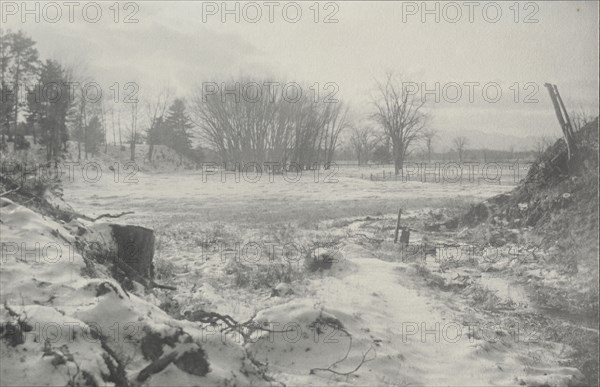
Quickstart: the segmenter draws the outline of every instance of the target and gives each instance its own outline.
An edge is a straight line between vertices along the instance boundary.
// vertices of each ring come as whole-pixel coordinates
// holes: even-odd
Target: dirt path
[[[336,317],[353,336],[352,348],[347,359],[332,369],[342,373],[354,369],[360,362],[363,354],[373,347],[377,357],[363,365],[357,372],[348,376],[336,376],[329,372],[320,371],[306,380],[306,370],[315,367],[325,368],[336,359],[342,358],[346,347],[339,343],[319,342],[317,348],[311,343],[310,356],[306,359],[302,349],[303,341],[294,343],[296,350],[291,349],[290,341],[276,336],[268,346],[260,346],[261,350],[270,354],[262,359],[268,361],[270,370],[275,372],[278,380],[288,383],[297,382],[299,376],[303,382],[318,384],[326,381],[368,385],[404,385],[409,384],[471,386],[490,385],[515,385],[522,381],[548,381],[565,385],[576,370],[558,367],[558,349],[540,347],[514,338],[499,340],[497,336],[483,331],[486,327],[469,324],[458,317],[460,308],[455,305],[446,305],[410,286],[403,285],[403,281],[409,281],[409,265],[382,261],[373,257],[371,253],[358,245],[348,244],[343,249],[345,260],[336,264],[335,275],[312,280],[310,287],[315,293],[312,299],[293,299],[287,304],[276,307],[270,315],[273,320],[292,321],[283,312],[290,308],[307,307],[320,308]],[[528,357],[528,352],[543,349],[545,362],[538,365]],[[343,342],[346,338],[341,335],[330,335]],[[488,327],[499,328],[492,320]],[[311,335],[306,341],[315,341]]]

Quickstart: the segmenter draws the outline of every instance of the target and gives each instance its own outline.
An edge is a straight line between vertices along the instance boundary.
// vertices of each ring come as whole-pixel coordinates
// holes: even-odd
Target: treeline
[[[8,141],[13,141],[15,150],[26,149],[31,145],[25,138],[25,134],[32,136],[34,144],[38,143],[45,146],[47,161],[59,159],[66,150],[70,136],[78,141],[80,158],[82,145],[85,156],[97,153],[101,144],[105,143],[105,121],[103,103],[101,97],[93,103],[85,96],[73,69],[55,60],[42,61],[37,50],[35,41],[21,31],[14,32],[2,30],[0,34],[0,85],[2,98],[1,103],[0,129],[1,133],[0,148],[6,149]]]
[[[44,61],[40,59],[35,41],[21,31],[0,30],[0,92],[1,96],[0,115],[0,149],[6,150],[9,142],[13,142],[15,150],[27,149],[31,145],[25,136],[31,136],[34,144],[45,146],[47,161],[60,159],[67,149],[67,140],[77,141],[79,159],[98,154],[103,148],[106,154],[109,143],[109,133],[112,132],[112,141],[115,148],[119,143],[120,151],[126,150],[123,144],[129,144],[131,160],[135,160],[135,146],[146,141],[152,149],[147,153],[150,161],[153,157],[152,148],[156,145],[168,145],[180,153],[180,164],[185,156],[197,161],[202,160],[201,149],[192,147],[192,130],[194,126],[186,111],[184,100],[176,98],[172,101],[162,100],[164,106],[159,114],[159,109],[151,103],[145,103],[148,120],[138,111],[140,103],[137,97],[127,101],[110,100],[105,97],[107,91],[85,89],[90,83],[90,76],[78,69],[51,59]],[[167,112],[167,102],[172,102]],[[142,117],[142,124],[137,123]]]
[[[480,149],[468,149],[463,151],[463,162],[508,162],[518,160],[533,160],[540,154],[534,150],[526,151],[495,150],[491,149],[478,148]],[[358,154],[351,144],[340,149],[336,154],[336,161],[344,163],[350,162],[358,165],[375,164],[391,164],[393,161],[391,149],[387,148],[385,144],[380,144],[368,153],[362,154],[359,162]],[[423,162],[427,163],[444,162],[460,162],[460,156],[458,150],[450,150],[443,152],[433,152],[429,155],[426,151],[417,152],[413,152],[405,158],[407,162]]]
[[[307,93],[298,93],[292,98],[288,98],[281,88],[271,87],[264,87],[264,85],[285,84],[268,80],[260,81],[242,79],[222,83],[218,91],[209,93],[204,87],[194,95],[192,111],[202,137],[208,146],[216,151],[221,160],[233,168],[246,162],[253,162],[261,165],[266,162],[278,163],[283,166],[292,163],[301,168],[309,168],[315,164],[327,166],[333,159],[340,133],[347,125],[347,109],[342,102],[335,100],[320,100]],[[246,94],[241,91],[247,85],[256,85],[251,93]]]
[[[25,140],[23,131],[17,131],[19,124],[19,117],[24,114],[26,118],[25,128],[33,135],[34,142],[38,141],[46,146],[48,160],[58,156],[66,147],[67,135],[67,121],[72,108],[71,99],[72,90],[67,86],[71,80],[71,74],[60,63],[51,60],[41,61],[33,40],[22,32],[0,31],[0,89],[1,94],[0,119],[1,134],[0,148],[6,149],[7,141],[14,141],[15,149],[23,149],[29,147],[29,143]],[[45,93],[35,92],[40,90],[39,86],[44,84],[53,85],[52,91]]]
[[[77,142],[79,159],[107,151],[110,143],[124,153],[128,144],[131,161],[136,160],[136,144],[148,144],[147,161],[156,160],[155,147],[163,144],[177,151],[180,165],[185,157],[197,163],[203,162],[205,154],[215,155],[230,168],[250,163],[276,163],[281,167],[292,164],[304,168],[326,166],[334,160],[346,159],[351,152],[358,163],[394,163],[396,174],[401,171],[405,160],[426,159],[466,161],[470,159],[495,160],[526,158],[529,154],[503,153],[499,151],[470,149],[468,139],[460,136],[451,140],[452,151],[436,153],[433,144],[439,132],[430,126],[430,114],[423,99],[407,88],[402,79],[389,72],[381,82],[376,83],[371,102],[372,113],[358,124],[351,122],[346,104],[336,99],[316,97],[313,88],[305,88],[298,84],[243,77],[220,83],[206,83],[196,89],[189,101],[173,96],[167,87],[151,97],[146,90],[143,102],[137,94],[126,101],[102,98],[91,98],[85,86],[90,77],[81,70],[54,60],[41,61],[33,40],[22,32],[1,31],[0,58],[2,104],[0,108],[0,147],[6,149],[8,141],[13,141],[15,150],[29,147],[25,134],[45,147],[48,160],[58,159],[66,149],[69,138]],[[339,151],[344,131],[345,148]],[[287,93],[288,86],[294,86],[295,93]],[[539,151],[547,146],[540,142]]]

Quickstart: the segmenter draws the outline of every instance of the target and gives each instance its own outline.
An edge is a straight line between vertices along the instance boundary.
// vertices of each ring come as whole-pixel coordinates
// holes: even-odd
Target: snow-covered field
[[[508,177],[504,184],[490,184],[483,181],[452,183],[426,183],[411,181],[372,181],[356,177],[360,170],[341,170],[335,173],[326,171],[304,171],[299,174],[291,173],[287,176],[263,173],[256,178],[252,172],[240,173],[214,171],[209,173],[200,171],[156,174],[146,174],[139,172],[129,176],[130,172],[121,167],[120,174],[104,168],[102,176],[95,183],[96,173],[90,172],[85,180],[77,170],[74,174],[74,182],[65,185],[65,199],[77,209],[89,214],[111,211],[136,211],[134,215],[121,220],[139,222],[148,226],[165,221],[192,221],[199,225],[211,221],[256,223],[291,222],[300,220],[315,221],[362,215],[396,213],[398,208],[414,209],[442,206],[452,200],[479,200],[511,189]]]
[[[560,365],[570,350],[552,342],[536,340],[539,332],[503,322],[499,317],[483,313],[452,293],[440,294],[422,282],[416,265],[402,259],[391,241],[398,207],[404,207],[405,225],[428,216],[442,207],[462,206],[511,189],[508,185],[476,184],[442,184],[395,181],[371,181],[344,174],[327,183],[305,174],[300,181],[291,182],[278,175],[253,183],[243,179],[224,181],[199,173],[136,174],[137,183],[116,182],[109,173],[95,183],[78,179],[64,184],[64,199],[78,211],[90,216],[108,212],[135,211],[115,221],[152,227],[157,237],[155,260],[157,281],[178,287],[176,291],[123,293],[113,282],[87,275],[86,262],[77,252],[59,260],[6,259],[2,266],[2,302],[10,306],[2,310],[4,320],[24,321],[32,327],[18,353],[3,344],[2,379],[14,384],[83,384],[86,379],[105,380],[108,373],[149,385],[253,385],[269,383],[291,385],[545,385],[565,385],[580,376],[578,370]],[[68,243],[77,229],[76,223],[61,225],[3,198],[1,226],[3,242]],[[219,327],[192,322],[208,311],[230,316],[237,322],[252,321],[249,337],[223,333]],[[330,269],[310,271],[303,265],[307,252],[334,257]],[[156,375],[140,377],[151,360],[172,355],[177,359]],[[500,302],[520,291],[501,279],[485,278],[487,285],[501,289]],[[111,348],[123,362],[124,374],[110,369],[106,354]],[[47,341],[49,324],[60,333],[72,325],[73,331]],[[412,242],[420,242],[421,234],[415,229]],[[201,359],[208,359],[210,370],[207,375]],[[451,281],[459,281],[461,275],[447,273]]]

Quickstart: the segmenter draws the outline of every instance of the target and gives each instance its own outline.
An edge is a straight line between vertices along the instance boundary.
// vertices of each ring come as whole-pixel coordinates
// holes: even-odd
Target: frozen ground
[[[373,181],[340,175],[337,182],[316,182],[312,174],[293,184],[276,175],[273,181],[203,181],[201,174],[180,174],[137,175],[138,184],[115,183],[111,176],[92,183],[79,180],[65,185],[65,198],[76,210],[91,216],[106,212],[135,211],[117,221],[154,227],[157,235],[156,263],[159,280],[177,286],[178,291],[160,291],[154,296],[139,297],[104,291],[99,281],[81,276],[84,264],[77,254],[68,264],[52,265],[18,261],[3,266],[3,299],[34,322],[71,319],[85,327],[98,321],[103,331],[111,331],[110,321],[137,321],[142,330],[169,332],[179,328],[201,342],[211,364],[211,373],[196,380],[188,368],[172,365],[146,381],[153,385],[237,384],[242,385],[265,383],[247,362],[246,357],[263,366],[270,378],[288,385],[538,385],[567,385],[580,375],[576,369],[561,366],[570,349],[549,341],[531,340],[538,332],[521,330],[471,306],[461,296],[441,295],[420,280],[415,264],[397,259],[397,249],[391,242],[397,207],[405,207],[404,219],[410,224],[440,207],[464,205],[510,189],[508,185],[470,184],[429,184],[395,181]],[[282,274],[290,280],[272,284],[282,273],[273,273],[274,263],[262,253],[230,257],[236,243],[269,242],[277,249],[291,242],[304,252],[314,247],[314,241],[322,243],[322,251],[336,257],[330,269],[310,273],[302,269],[302,258],[290,259]],[[24,230],[2,224],[3,237],[19,242],[42,234],[43,242],[56,241],[68,232],[55,223],[5,201],[2,219],[15,224],[26,221],[32,226]],[[271,331],[257,330],[243,346],[239,337],[226,336],[213,329],[200,329],[198,324],[170,318],[155,305],[175,315],[192,317],[198,310],[231,315],[236,321],[252,320]],[[46,357],[20,364],[19,355],[9,352],[10,368],[3,367],[3,379],[43,381],[41,370],[59,367]],[[94,376],[107,372],[101,358],[101,345],[78,341],[65,350],[80,362],[99,363]],[[121,349],[130,359],[126,370],[129,377],[135,376],[148,362],[130,344]],[[500,289],[500,300],[520,293],[501,280],[488,279],[489,285]],[[180,344],[163,348],[194,357],[198,349],[180,340]],[[77,371],[70,362],[54,378],[68,381]],[[23,356],[40,357],[32,342]],[[364,241],[379,241],[375,248]],[[422,237],[415,231],[413,241]],[[48,349],[59,348],[60,341]]]
[[[89,214],[110,211],[132,210],[137,214],[122,220],[140,222],[151,227],[157,221],[193,221],[199,224],[212,221],[257,223],[290,222],[301,220],[317,222],[321,220],[363,215],[396,213],[399,206],[407,208],[441,207],[454,200],[473,201],[505,192],[511,188],[507,181],[503,184],[489,184],[482,181],[455,183],[424,183],[412,181],[371,181],[357,177],[359,170],[341,170],[335,173],[326,171],[305,171],[298,176],[291,172],[288,176],[261,174],[258,182],[253,182],[255,175],[251,172],[236,175],[219,171],[209,175],[200,171],[193,173],[136,174],[128,177],[123,167],[120,174],[104,169],[99,182],[91,182],[96,175],[90,172],[86,182],[76,170],[74,182],[65,186],[65,199],[77,209]]]

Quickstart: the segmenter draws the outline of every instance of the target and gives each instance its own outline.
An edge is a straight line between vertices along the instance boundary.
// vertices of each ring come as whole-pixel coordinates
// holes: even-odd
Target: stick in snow
[[[134,212],[133,211],[129,211],[127,212],[123,212],[119,214],[114,215],[107,213],[108,214],[103,214],[97,217],[93,218],[89,217],[85,215],[81,214],[79,216],[89,221],[93,222],[98,220],[102,218],[118,218],[122,216],[130,214],[134,214]]]
[[[22,186],[20,186],[16,188],[2,193],[1,192],[0,197],[2,197],[11,193],[18,191],[21,187]]]
[[[395,230],[394,243],[396,244],[398,240],[398,236],[401,222],[401,218],[402,210],[400,207],[398,214],[397,222]]]

